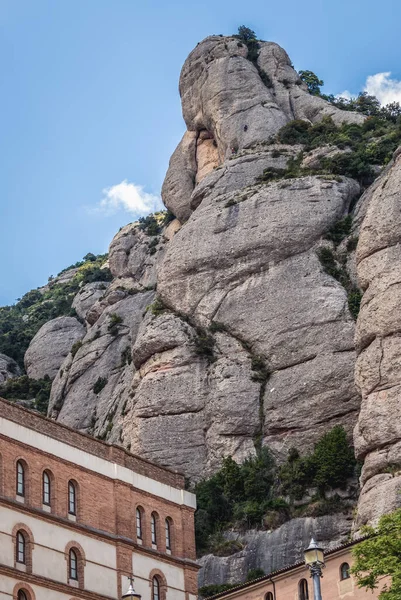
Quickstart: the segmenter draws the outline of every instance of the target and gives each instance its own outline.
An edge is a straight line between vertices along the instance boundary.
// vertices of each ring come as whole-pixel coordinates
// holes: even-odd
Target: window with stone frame
[[[349,579],[350,577],[350,565],[347,563],[345,562],[341,564],[340,571],[340,579],[342,580]]]
[[[17,496],[25,497],[26,489],[26,479],[25,466],[21,460],[18,460],[16,464],[16,492]]]
[[[309,600],[309,596],[308,583],[306,579],[302,579],[299,583],[298,589],[299,591],[298,595],[299,599],[300,600]]]

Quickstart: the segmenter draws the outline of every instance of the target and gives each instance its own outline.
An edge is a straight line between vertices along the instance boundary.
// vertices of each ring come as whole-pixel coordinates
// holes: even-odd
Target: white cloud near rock
[[[401,105],[401,81],[391,78],[391,72],[385,72],[381,73],[378,73],[374,75],[368,76],[364,90],[368,92],[368,94],[376,96],[382,105],[386,105],[393,102],[399,102]]]
[[[143,186],[124,180],[120,183],[102,190],[103,197],[95,208],[90,209],[90,211],[107,215],[111,215],[121,210],[137,216],[144,216],[164,208],[160,196],[146,192]]]
[[[367,77],[363,90],[369,94],[374,96],[378,99],[382,106],[384,106],[393,102],[399,102],[401,105],[401,81],[393,78],[391,78],[391,72],[382,72]],[[348,99],[358,96],[346,90],[336,96]]]

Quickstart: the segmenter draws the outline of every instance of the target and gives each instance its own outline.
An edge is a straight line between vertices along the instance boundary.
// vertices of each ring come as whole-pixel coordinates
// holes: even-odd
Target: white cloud
[[[382,73],[378,73],[374,75],[368,76],[366,82],[364,90],[370,95],[375,95],[383,106],[393,102],[401,102],[401,81],[391,78],[391,72],[384,72]]]
[[[391,72],[384,72],[368,76],[365,83],[363,90],[369,94],[375,96],[383,106],[384,106],[393,102],[399,102],[401,105],[401,81],[391,78]],[[336,95],[337,98],[342,97],[348,99],[350,99],[357,96],[357,93],[352,93],[346,90],[341,93]]]
[[[159,195],[152,194],[144,191],[143,186],[123,180],[120,184],[102,189],[103,197],[97,206],[89,209],[90,212],[101,213],[107,215],[114,214],[120,210],[123,210],[137,216],[143,216],[163,208],[163,204]]]

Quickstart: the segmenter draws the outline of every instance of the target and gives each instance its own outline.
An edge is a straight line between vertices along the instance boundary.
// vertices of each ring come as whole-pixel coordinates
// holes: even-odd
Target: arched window
[[[78,581],[78,559],[76,551],[74,549],[70,549],[69,554],[69,579],[75,580]]]
[[[157,544],[157,531],[156,533],[157,527],[157,521],[156,514],[154,513],[152,513],[151,518],[151,543],[155,545]]]
[[[340,579],[343,580],[350,578],[350,568],[349,564],[345,562],[345,563],[342,564],[340,568]]]
[[[21,497],[25,497],[25,471],[24,466],[21,461],[17,461],[16,468],[16,494]]]
[[[136,535],[138,539],[142,540],[142,512],[140,508],[137,508],[136,511]]]
[[[171,535],[171,528],[172,530],[171,523],[171,519],[166,517],[165,522],[165,532],[166,546],[166,550],[170,550],[171,551],[172,544]]]
[[[51,482],[50,477],[48,472],[44,471],[43,473],[42,484],[42,503],[49,506],[51,505]]]
[[[18,591],[17,600],[28,600],[28,597],[24,590],[20,590]]]
[[[274,600],[274,598],[272,592],[268,592],[265,596],[265,600]]]
[[[22,531],[18,531],[16,537],[16,562],[20,563],[21,564],[26,564],[27,553],[26,552],[26,538],[23,532]]]
[[[309,600],[308,584],[306,579],[302,579],[299,583],[299,600]]]
[[[68,510],[69,514],[76,516],[77,512],[77,490],[76,485],[73,481],[69,481],[68,484]]]
[[[152,582],[152,600],[160,600],[160,583],[158,577],[154,576]]]

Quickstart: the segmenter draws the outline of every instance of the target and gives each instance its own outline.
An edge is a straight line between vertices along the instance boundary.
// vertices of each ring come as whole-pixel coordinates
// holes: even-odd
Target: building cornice
[[[0,417],[37,432],[93,455],[118,464],[146,476],[149,469],[155,471],[155,480],[180,489],[184,489],[185,485],[184,475],[167,467],[163,467],[129,452],[123,447],[110,444],[39,414],[0,397]]]
[[[197,571],[201,568],[196,562],[190,559],[169,555],[147,547],[138,544],[131,539],[113,534],[87,526],[75,521],[70,521],[69,519],[22,504],[12,499],[4,497],[0,497],[0,506],[5,506],[21,513],[28,514],[43,521],[58,525],[92,538],[113,544],[128,547],[132,550],[151,556],[158,560],[169,564],[176,565]]]

